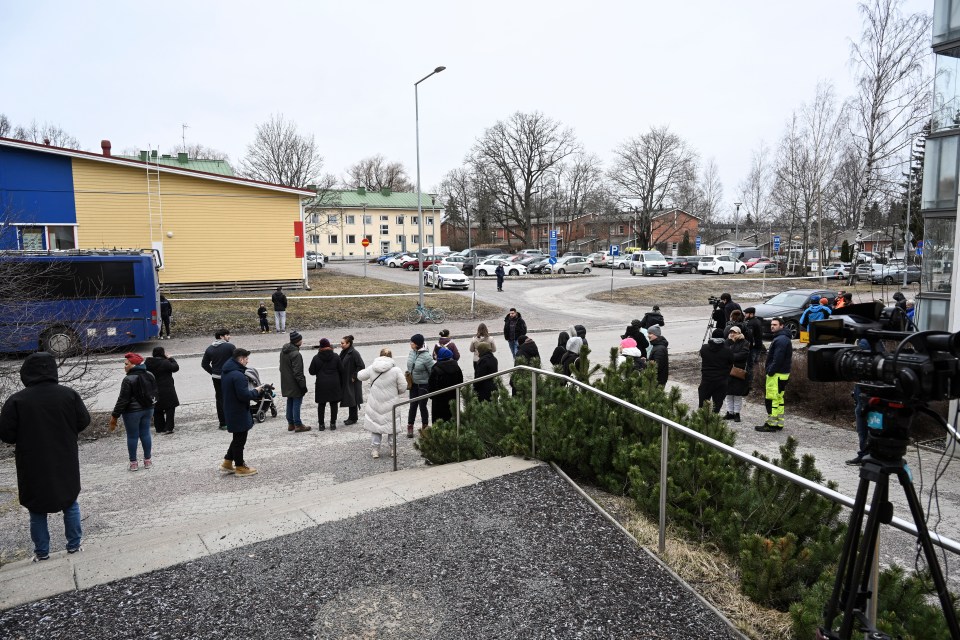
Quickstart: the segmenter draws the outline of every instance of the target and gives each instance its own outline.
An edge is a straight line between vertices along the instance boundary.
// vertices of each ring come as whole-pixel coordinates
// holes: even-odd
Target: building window
[[[413,225],[418,225],[419,221],[418,216],[411,216],[410,219],[410,224]]]
[[[328,236],[328,240],[329,244],[334,245],[338,244],[338,235],[336,234],[329,234]]]
[[[922,272],[922,290],[937,293],[950,293],[952,289],[951,284],[954,256],[954,246],[956,226],[956,217],[925,217]]]
[[[349,244],[356,244],[356,235],[354,234],[347,234],[346,237],[346,243]]]
[[[401,225],[405,224],[404,223],[404,216],[397,216],[396,219],[396,224]]]
[[[345,224],[350,225],[356,224],[355,223],[355,216],[353,215],[346,215],[345,218]]]
[[[411,235],[411,243],[415,245],[419,245],[420,243],[419,239],[419,235]]]
[[[381,215],[380,218],[380,222],[389,222],[389,216],[385,215]]]
[[[317,234],[313,234],[309,236],[309,243],[314,244],[314,245],[319,244],[320,239],[319,241],[320,236]]]
[[[318,224],[319,222],[319,214],[315,213],[313,213],[310,217],[310,221],[314,224]]]
[[[958,0],[936,0],[934,3],[933,20],[933,46],[951,40],[960,36],[960,9]]]
[[[922,209],[956,208],[957,204],[958,146],[960,136],[955,135],[944,137],[933,137],[927,138],[922,193]]]
[[[671,245],[671,249],[675,254],[678,249],[678,243],[676,242],[672,242]]]
[[[434,242],[434,235],[432,234],[428,234],[424,237],[426,237],[426,241],[427,245],[432,247]]]
[[[433,226],[434,224],[434,217],[430,216],[429,217],[425,217],[425,224],[429,226]]]
[[[363,218],[364,224],[372,224],[372,216],[370,215],[364,215]]]
[[[368,241],[369,242],[372,244],[373,240],[373,236],[369,234],[364,236]]]
[[[405,243],[405,236],[399,233],[396,237],[396,241],[399,245],[403,246]]]
[[[389,235],[389,225],[387,224],[381,224],[380,227],[380,235],[384,236]]]
[[[334,224],[334,225],[338,224],[338,215],[336,214],[329,214],[327,217],[327,223],[330,224]]]
[[[619,225],[618,230],[618,234],[620,235],[624,235],[625,233],[625,226],[623,225]]]

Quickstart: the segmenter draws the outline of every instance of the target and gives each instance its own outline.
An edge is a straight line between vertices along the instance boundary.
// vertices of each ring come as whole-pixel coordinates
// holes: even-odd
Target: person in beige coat
[[[488,331],[487,327],[483,322],[478,325],[477,333],[471,342],[470,347],[470,352],[473,353],[473,360],[474,368],[475,370],[481,354],[477,351],[477,345],[482,342],[490,345],[490,352],[496,352],[496,346]]]

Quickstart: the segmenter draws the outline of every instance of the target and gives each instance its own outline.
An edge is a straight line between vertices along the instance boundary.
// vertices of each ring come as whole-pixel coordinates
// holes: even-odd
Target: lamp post
[[[363,243],[367,241],[366,226],[366,209],[367,203],[362,201],[363,216],[362,220],[363,230],[363,236],[362,241],[364,261],[364,278],[368,277],[367,276],[367,244]]]
[[[422,308],[424,304],[423,269],[423,257],[422,252],[424,228],[423,223],[420,172],[419,135],[418,85],[433,75],[443,71],[446,67],[442,66],[438,66],[430,73],[414,83],[415,95],[415,116],[416,138],[416,167],[418,214],[418,237],[420,250],[418,255],[419,275],[419,304]]]
[[[739,209],[743,203],[739,202],[733,202],[736,208],[735,221],[736,226],[735,233],[735,240],[737,244],[737,249],[739,249]]]

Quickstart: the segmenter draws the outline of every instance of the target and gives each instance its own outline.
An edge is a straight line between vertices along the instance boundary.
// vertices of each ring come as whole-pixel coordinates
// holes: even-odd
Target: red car
[[[443,259],[443,256],[431,255],[422,260],[424,269],[434,264],[440,263]],[[412,271],[417,270],[420,268],[418,260],[411,260],[403,263],[401,266],[404,270]]]
[[[753,258],[745,262],[746,267],[749,268],[754,266],[758,263],[763,262],[768,262],[771,260],[765,256],[760,256],[762,257]]]

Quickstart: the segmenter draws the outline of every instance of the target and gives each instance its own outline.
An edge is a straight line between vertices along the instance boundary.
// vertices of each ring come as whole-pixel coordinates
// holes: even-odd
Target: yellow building
[[[131,248],[156,250],[162,258],[161,285],[166,290],[211,290],[260,288],[270,286],[303,287],[306,279],[303,202],[315,192],[187,168],[193,162],[181,153],[179,162],[160,163],[155,157],[146,161],[111,156],[109,141],[103,141],[103,153],[98,154],[0,138],[0,206],[7,222],[16,230],[0,247],[23,249],[72,249]]]

